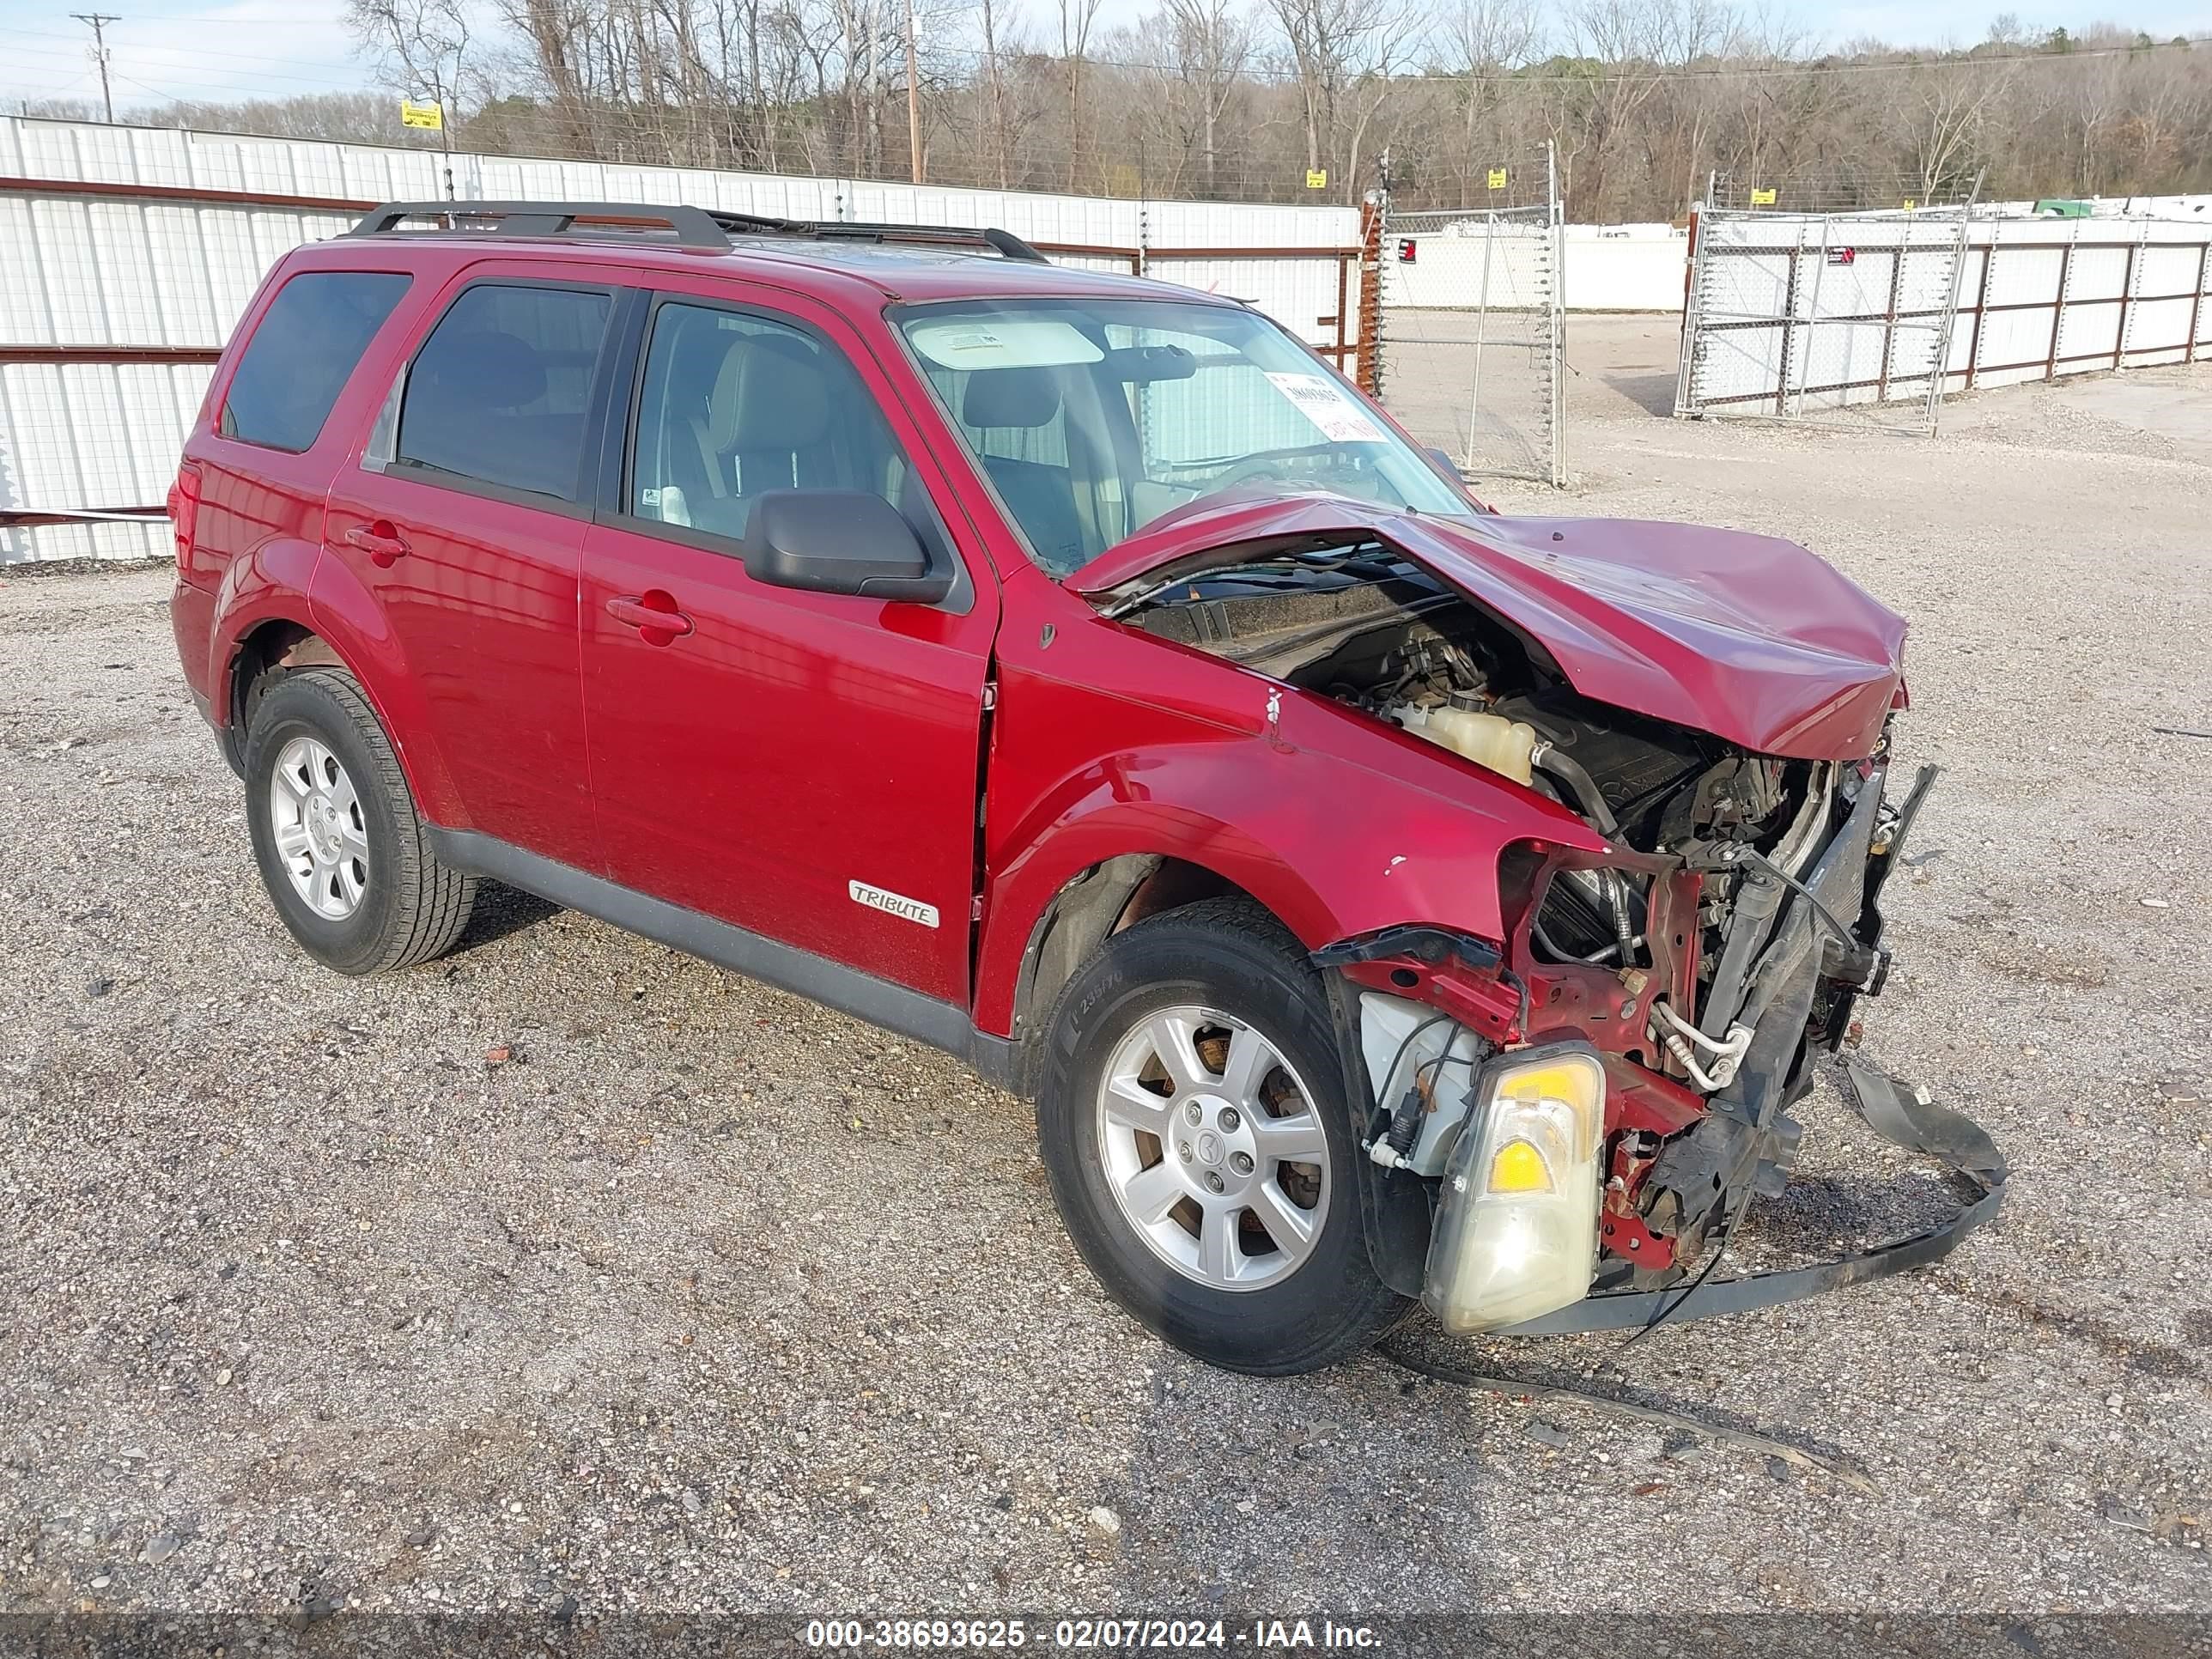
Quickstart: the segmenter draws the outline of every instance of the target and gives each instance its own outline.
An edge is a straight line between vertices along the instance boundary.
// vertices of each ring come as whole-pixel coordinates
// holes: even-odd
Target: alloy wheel
[[[1249,1024],[1211,1008],[1178,1005],[1146,1016],[1117,1043],[1099,1087],[1095,1119],[1106,1180],[1125,1218],[1153,1254],[1184,1276],[1213,1289],[1242,1292],[1271,1285],[1298,1268],[1310,1255],[1327,1219],[1330,1196],[1327,1136],[1310,1091],[1274,1043]]]
[[[295,890],[315,914],[327,921],[343,921],[357,911],[370,880],[370,854],[362,807],[352,781],[331,749],[313,737],[291,738],[278,753],[269,786],[268,805],[275,846]]]

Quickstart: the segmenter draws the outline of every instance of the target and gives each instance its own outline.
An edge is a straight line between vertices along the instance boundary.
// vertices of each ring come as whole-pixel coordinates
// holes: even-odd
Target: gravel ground
[[[2207,1126],[2212,745],[2151,728],[2212,729],[2212,471],[2144,419],[2105,419],[2054,388],[1992,393],[1953,409],[1941,441],[1654,419],[1674,343],[1663,319],[1577,325],[1571,492],[1511,495],[1525,508],[1709,520],[1802,539],[1914,619],[1905,757],[1948,769],[1893,897],[1899,973],[1868,1016],[1868,1053],[1980,1118],[2016,1170],[2004,1217],[1939,1268],[1803,1304],[1653,1335],[1427,1345],[1472,1366],[1624,1388],[1633,1398],[1778,1435],[1849,1468],[1872,1487],[1556,1401],[1528,1404],[1418,1379],[1381,1358],[1274,1383],[1212,1373],[1151,1340],[1104,1300],[1060,1231],[1024,1109],[945,1059],[578,916],[504,896],[449,961],[363,984],[309,966],[257,888],[235,782],[215,755],[177,676],[161,571],[13,577],[0,592],[0,1610],[287,1610],[301,1604],[611,1615],[629,1609],[1693,1610],[2212,1610],[2201,1522],[2212,1504]],[[1824,1105],[1808,1133],[1811,1176],[1768,1225],[1814,1243],[1925,1212],[1933,1193]],[[2186,392],[2185,371],[2128,378]]]

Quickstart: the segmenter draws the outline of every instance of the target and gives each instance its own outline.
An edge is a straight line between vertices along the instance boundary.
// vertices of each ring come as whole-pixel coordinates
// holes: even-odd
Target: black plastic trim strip
[[[709,212],[696,206],[582,202],[451,200],[426,202],[386,202],[371,210],[346,234],[357,237],[461,233],[520,237],[625,235],[635,241],[634,227],[656,223],[666,225],[678,246],[720,252],[729,248],[727,234]],[[399,228],[408,220],[443,221],[438,228],[424,232],[403,232]]]
[[[453,869],[497,880],[806,998],[966,1060],[989,1081],[1006,1087],[1014,1074],[1014,1043],[975,1029],[967,1009],[830,961],[827,958],[644,894],[479,832],[453,830],[425,824],[423,831],[438,859]]]
[[[1824,1264],[1707,1282],[1686,1294],[1676,1289],[1595,1295],[1550,1314],[1490,1333],[1499,1335],[1545,1335],[1628,1329],[1647,1326],[1663,1311],[1669,1323],[1759,1310],[1894,1274],[1937,1261],[1953,1252],[1971,1231],[1994,1218],[2001,1206],[2008,1166],[1985,1131],[1959,1112],[1921,1097],[1917,1091],[1883,1073],[1849,1059],[1844,1061],[1860,1115],[1873,1132],[1909,1151],[1935,1158],[1979,1193],[1957,1216],[1931,1229]]]

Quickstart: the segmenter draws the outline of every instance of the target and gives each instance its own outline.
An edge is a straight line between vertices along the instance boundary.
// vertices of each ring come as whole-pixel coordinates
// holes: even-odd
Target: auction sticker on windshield
[[[1267,377],[1330,441],[1386,442],[1385,434],[1350,396],[1322,376],[1310,374],[1268,373]]]

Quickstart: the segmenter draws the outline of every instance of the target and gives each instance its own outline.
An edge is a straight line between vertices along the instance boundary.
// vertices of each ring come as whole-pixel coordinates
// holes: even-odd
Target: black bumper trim
[[[1910,1085],[1848,1058],[1844,1062],[1858,1113],[1874,1133],[1909,1151],[1935,1158],[1978,1193],[1957,1215],[1936,1227],[1823,1264],[1707,1282],[1686,1293],[1679,1289],[1595,1295],[1546,1316],[1495,1331],[1498,1335],[1546,1335],[1629,1329],[1649,1325],[1663,1312],[1669,1323],[1756,1310],[1906,1271],[1942,1259],[1999,1212],[2008,1169],[1988,1133],[1960,1112],[1923,1097]]]

